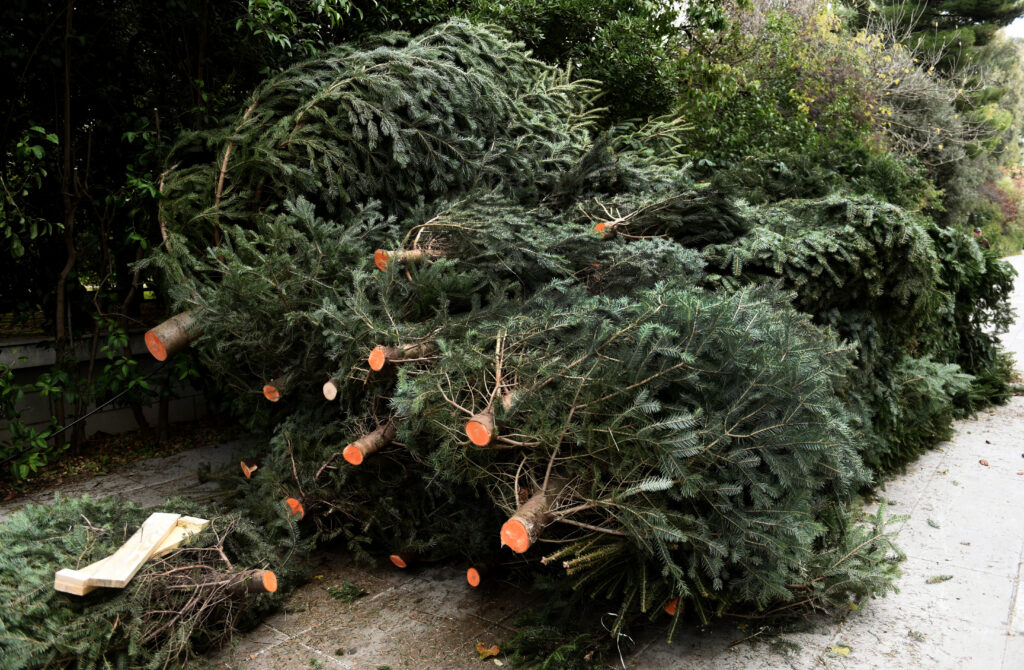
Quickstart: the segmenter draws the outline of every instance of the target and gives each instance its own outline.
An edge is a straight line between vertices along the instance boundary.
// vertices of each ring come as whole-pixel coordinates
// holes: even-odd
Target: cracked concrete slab
[[[463,572],[454,568],[441,566],[405,571],[386,564],[375,566],[362,566],[343,553],[322,553],[314,557],[313,579],[298,589],[281,612],[269,618],[263,627],[240,638],[237,644],[205,658],[209,668],[308,668],[315,657],[326,667],[376,670],[380,667],[411,668],[479,669],[481,665],[474,650],[477,643],[497,644],[512,631],[505,623],[535,598],[516,587],[499,582],[477,591],[467,586]],[[368,591],[367,595],[347,604],[331,597],[327,589],[348,580]],[[252,644],[252,640],[263,640],[263,645]]]

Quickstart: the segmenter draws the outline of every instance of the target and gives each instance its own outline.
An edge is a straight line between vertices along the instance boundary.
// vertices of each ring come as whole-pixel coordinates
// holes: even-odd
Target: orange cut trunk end
[[[338,394],[339,389],[338,388],[334,381],[327,381],[323,386],[322,390],[324,396],[326,400],[331,401],[335,400]]]
[[[157,334],[151,330],[145,333],[144,339],[148,350],[155,359],[162,362],[166,360],[168,356],[167,351],[165,346]]]
[[[367,359],[371,369],[376,372],[381,370],[387,363],[397,363],[412,360],[420,359],[436,351],[436,347],[431,341],[413,344],[407,344],[394,347],[379,345],[372,350]]]
[[[303,520],[305,512],[303,504],[297,498],[286,498],[285,503],[290,511],[292,516],[298,516],[299,520]]]
[[[271,402],[278,402],[285,396],[290,387],[286,377],[283,375],[270,380],[264,385],[262,390],[265,398]]]
[[[517,519],[511,519],[504,523],[500,531],[501,545],[507,546],[516,553],[523,553],[527,551],[532,544],[529,533],[523,522]]]
[[[406,569],[413,563],[415,559],[412,555],[397,553],[389,556],[389,559],[392,564],[401,569]]]
[[[248,594],[273,593],[277,591],[278,583],[275,573],[269,570],[253,569],[224,575],[226,583],[225,588],[230,593],[239,595]]]
[[[467,569],[466,577],[468,583],[471,587],[475,588],[479,586],[481,582],[482,577],[480,571],[475,567],[471,567]]]
[[[240,463],[241,469],[246,479],[250,479],[254,473],[258,470],[259,465],[255,462],[247,462],[243,459]]]
[[[343,450],[343,456],[346,461],[352,465],[356,466],[361,465],[364,459],[364,456],[361,450],[354,444],[350,444]]]
[[[343,452],[344,459],[352,465],[360,465],[366,456],[375,452],[391,443],[397,434],[394,424],[388,423],[361,437],[346,447]]]
[[[675,616],[679,600],[677,597],[664,606],[664,612],[670,616]]]
[[[490,445],[493,441],[495,437],[493,414],[489,411],[472,416],[465,425],[465,431],[471,442],[476,446],[485,447]]]
[[[199,333],[189,312],[183,312],[168,319],[151,329],[145,334],[144,339],[147,348],[153,357],[159,361],[165,361],[172,355],[188,347],[190,343]]]
[[[595,234],[606,240],[614,238],[617,233],[616,227],[614,225],[610,225],[606,222],[600,222],[595,225],[593,230]]]
[[[424,262],[428,260],[428,253],[418,249],[407,250],[403,249],[398,249],[390,251],[383,249],[377,249],[374,253],[374,262],[377,268],[381,271],[387,271],[392,265],[407,266]]]
[[[516,510],[515,514],[504,523],[500,531],[501,546],[508,546],[514,553],[524,553],[538,540],[548,520],[548,509],[557,495],[546,490],[541,490],[534,494]]]
[[[387,348],[379,345],[372,350],[368,357],[368,362],[371,369],[376,372],[382,370],[387,361]]]

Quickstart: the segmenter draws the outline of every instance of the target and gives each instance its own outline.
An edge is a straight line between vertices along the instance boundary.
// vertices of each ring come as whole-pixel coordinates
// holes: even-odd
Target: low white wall
[[[15,372],[15,381],[20,384],[29,384],[56,361],[52,338],[35,336],[31,337],[3,338],[0,342],[0,362],[11,367]],[[168,408],[168,416],[171,423],[190,421],[205,415],[207,410],[203,395],[183,381],[175,387]],[[86,437],[101,431],[113,434],[131,431],[138,427],[131,408],[114,403],[87,419]],[[52,400],[37,393],[28,393],[19,405],[22,421],[32,428],[39,430],[46,428],[54,411]],[[131,334],[129,345],[131,352],[137,355],[141,371],[144,375],[159,364],[149,356],[144,343],[143,331]],[[75,343],[74,354],[77,359],[87,361],[91,343],[90,339]],[[156,426],[158,418],[158,402],[143,408],[143,412],[150,424]],[[6,442],[11,438],[5,421],[0,420],[0,441]],[[86,372],[88,363],[82,363],[82,374]],[[104,360],[98,360],[96,365],[102,367]]]

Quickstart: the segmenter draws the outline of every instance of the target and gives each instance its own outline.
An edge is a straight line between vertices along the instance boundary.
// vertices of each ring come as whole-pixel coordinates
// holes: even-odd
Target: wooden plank
[[[55,590],[75,595],[84,595],[99,587],[92,581],[96,572],[117,553],[115,553],[78,570],[64,569],[55,573]],[[201,531],[209,524],[208,520],[187,516],[183,516],[178,519],[174,527],[153,553],[151,557],[161,556],[171,552],[175,549],[190,536]]]
[[[54,586],[55,590],[75,595],[84,595],[98,588],[89,584],[89,579],[91,579],[95,571],[99,569],[103,564],[112,557],[109,556],[79,570],[67,569],[62,569],[55,574],[55,582]]]
[[[162,556],[176,549],[189,537],[201,531],[210,523],[208,520],[187,516],[181,516],[175,527],[159,546],[156,551],[152,554],[152,557]]]
[[[93,575],[88,581],[89,585],[123,588],[151,556],[157,551],[161,544],[175,528],[180,515],[167,513],[153,513],[133,536],[112,555]]]

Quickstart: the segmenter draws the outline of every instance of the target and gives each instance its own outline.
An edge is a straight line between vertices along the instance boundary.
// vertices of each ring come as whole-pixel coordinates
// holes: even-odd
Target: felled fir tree
[[[85,595],[71,595],[54,590],[54,572],[64,568],[78,569],[113,554],[152,513],[115,497],[99,500],[58,498],[48,506],[29,506],[0,524],[0,641],[0,665],[4,670],[185,667],[203,650],[225,644],[235,632],[254,626],[299,583],[309,545],[298,538],[293,520],[281,510],[259,526],[237,513],[226,514],[194,502],[173,499],[158,509],[209,519],[209,526],[169,554],[149,560],[123,589],[98,588]]]
[[[364,50],[345,48],[271,78],[223,132],[185,137],[169,159],[161,218],[169,234],[155,259],[182,317],[151,334],[157,354],[192,342],[247,415],[258,415],[276,427],[275,438],[237,478],[250,514],[273,516],[285,500],[304,526],[322,538],[342,536],[357,551],[391,555],[395,563],[461,557],[469,563],[522,563],[560,574],[554,585],[614,601],[617,630],[641,613],[682,612],[688,602],[706,618],[741,606],[768,613],[840,604],[889,589],[897,555],[878,518],[861,523],[847,505],[870,478],[860,460],[878,448],[878,398],[864,390],[898,359],[877,336],[849,327],[851,300],[863,296],[870,311],[892,302],[904,330],[947,309],[934,300],[942,276],[933,236],[914,218],[876,203],[843,199],[747,209],[714,186],[694,182],[678,146],[687,126],[670,118],[598,132],[591,126],[593,93],[588,84],[533,60],[491,28],[453,21],[418,36],[388,35]],[[859,375],[851,362],[875,346],[878,366]]]

